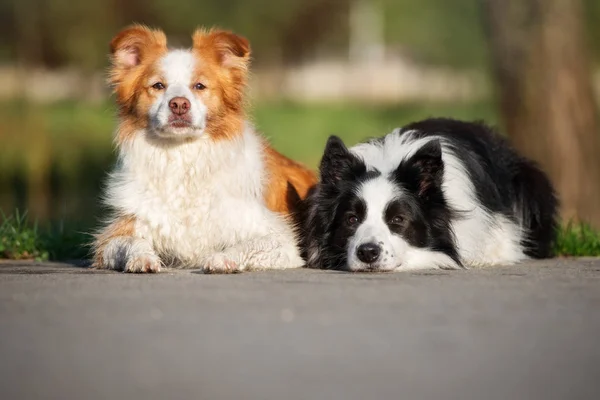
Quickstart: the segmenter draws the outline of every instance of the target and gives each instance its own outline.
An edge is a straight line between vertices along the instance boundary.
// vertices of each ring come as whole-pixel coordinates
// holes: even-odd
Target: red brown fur
[[[309,189],[315,185],[317,181],[316,174],[302,165],[282,155],[271,147],[266,147],[266,167],[269,173],[269,177],[267,187],[265,193],[265,200],[269,209],[285,214],[295,211],[296,201],[305,198]]]
[[[154,89],[146,87],[146,80],[155,73],[155,66],[158,59],[165,55],[168,50],[166,37],[162,31],[150,29],[140,25],[135,25],[124,30],[112,39],[110,46],[112,66],[109,76],[109,82],[114,89],[119,110],[119,116],[122,120],[116,139],[118,143],[122,143],[132,136],[136,129],[144,129],[148,122],[146,117],[153,100]],[[139,59],[139,64],[135,66],[130,65],[130,58]]]

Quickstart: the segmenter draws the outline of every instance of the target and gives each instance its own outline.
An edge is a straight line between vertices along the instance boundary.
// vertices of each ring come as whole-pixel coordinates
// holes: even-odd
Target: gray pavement
[[[308,270],[217,275],[173,271],[155,275],[133,275],[89,270],[64,264],[0,263],[0,399],[277,399],[483,399],[600,399],[600,261],[591,259],[534,262],[516,266],[464,271],[434,271],[388,274],[354,274]]]

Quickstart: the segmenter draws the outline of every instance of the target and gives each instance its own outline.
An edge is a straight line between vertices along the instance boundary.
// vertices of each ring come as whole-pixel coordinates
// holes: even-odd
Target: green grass
[[[589,224],[583,223],[569,223],[561,228],[558,233],[555,245],[555,254],[558,256],[573,256],[577,257],[588,256],[600,256],[600,232],[592,228]]]
[[[57,227],[48,227],[41,229],[37,223],[30,221],[26,213],[21,213],[17,211],[11,215],[0,214],[0,259],[27,260],[43,261],[48,260],[75,260],[87,258],[88,252],[89,235],[75,230],[65,229],[61,226]]]
[[[7,216],[2,214],[2,222],[0,226],[0,258],[15,259],[28,259],[45,260],[49,258],[49,253],[43,244],[37,225],[31,226],[28,222],[26,214],[21,214],[17,211],[14,215]]]

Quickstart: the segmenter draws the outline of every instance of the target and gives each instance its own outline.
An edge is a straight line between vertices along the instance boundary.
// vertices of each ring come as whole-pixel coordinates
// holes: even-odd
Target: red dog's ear
[[[218,59],[222,66],[229,68],[247,69],[251,53],[249,41],[243,37],[227,31],[219,30],[212,30],[208,32],[201,30],[197,30],[193,36],[194,48],[200,51],[211,49],[216,52]]]
[[[151,51],[157,51],[166,50],[167,46],[167,41],[163,32],[159,30],[153,30],[141,25],[132,25],[119,33],[113,38],[110,44],[111,60],[115,69],[127,69],[138,66]]]

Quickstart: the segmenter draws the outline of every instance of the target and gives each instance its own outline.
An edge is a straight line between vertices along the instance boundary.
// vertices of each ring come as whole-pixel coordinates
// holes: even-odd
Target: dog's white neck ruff
[[[172,146],[161,146],[147,140],[144,132],[138,132],[130,142],[121,146],[117,167],[109,178],[106,203],[117,211],[117,215],[134,215],[136,221],[135,236],[149,240],[157,253],[165,260],[173,259],[182,264],[196,264],[209,254],[220,251],[256,237],[275,235],[294,246],[294,235],[283,217],[267,209],[263,197],[266,174],[264,166],[264,144],[251,125],[247,124],[243,133],[231,140],[214,141],[205,136],[193,141]],[[292,262],[301,262],[296,254],[291,254]]]

